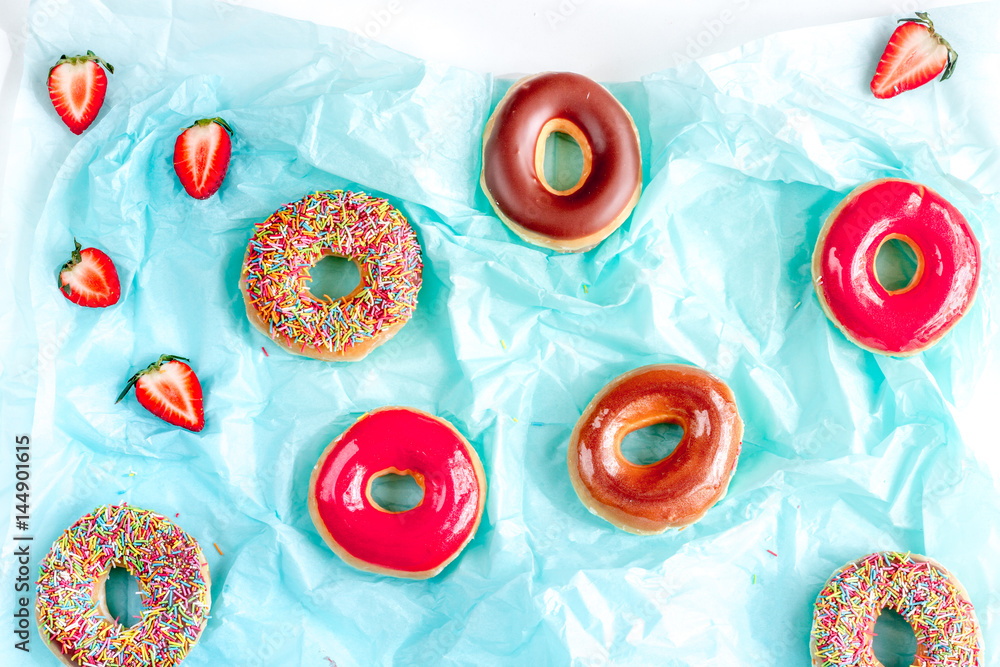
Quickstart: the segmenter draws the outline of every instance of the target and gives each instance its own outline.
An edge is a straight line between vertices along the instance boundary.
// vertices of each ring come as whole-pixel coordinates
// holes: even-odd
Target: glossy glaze
[[[616,99],[601,85],[581,75],[569,73],[545,73],[516,82],[494,113],[483,148],[483,183],[499,213],[531,232],[555,239],[577,239],[595,234],[618,218],[626,208],[630,209],[641,180],[641,152],[631,117]],[[591,160],[589,175],[577,186],[562,194],[547,187],[536,171],[536,147],[544,127],[553,120],[567,121],[579,130],[587,145],[581,146],[586,156],[589,149]]]
[[[817,292],[828,314],[847,336],[863,347],[880,352],[900,355],[913,354],[931,345],[949,330],[971,306],[978,283],[981,263],[979,246],[967,222],[960,212],[936,192],[919,184],[899,179],[886,179],[866,184],[851,193],[829,218],[819,238],[814,259],[813,272]],[[875,276],[875,258],[882,243],[892,237],[904,239],[913,246],[922,262],[922,270],[907,289],[891,292],[881,285]]]
[[[379,568],[406,573],[430,572],[455,556],[475,532],[481,514],[484,489],[477,474],[478,458],[474,463],[466,442],[449,424],[427,414],[403,408],[387,408],[364,415],[337,439],[321,464],[315,478],[313,499],[323,524],[335,542],[351,556]],[[369,495],[372,479],[387,472],[410,473],[423,485],[424,495],[418,507],[402,512],[387,512],[373,504]]]
[[[617,378],[598,394],[582,415],[571,441],[570,456],[571,477],[581,485],[577,490],[585,504],[597,503],[597,514],[632,532],[660,532],[666,528],[687,525],[697,520],[724,495],[735,469],[742,442],[743,428],[731,390],[719,379],[699,368],[681,365],[658,365],[641,368]],[[623,458],[620,443],[629,432],[657,423],[674,423],[683,427],[684,435],[674,451],[662,461],[649,465],[636,465]]]

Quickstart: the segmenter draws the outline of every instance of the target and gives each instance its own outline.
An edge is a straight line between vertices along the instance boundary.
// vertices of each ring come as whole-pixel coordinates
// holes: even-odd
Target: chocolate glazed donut
[[[634,370],[619,377],[598,393],[585,410],[572,433],[568,453],[568,464],[572,483],[582,502],[594,513],[622,529],[637,534],[653,534],[694,523],[725,495],[741,449],[743,428],[731,389],[718,378],[699,368],[682,365],[653,365]],[[622,440],[628,433],[658,423],[674,423],[683,427],[684,435],[674,451],[661,461],[648,465],[637,465],[624,458],[621,451]]]
[[[498,216],[514,232],[530,243],[566,252],[578,252],[593,248],[616,229],[628,217],[639,198],[642,181],[641,153],[637,131],[630,115],[607,89],[580,74],[547,72],[522,79],[513,85],[492,114],[484,131],[482,186]],[[584,163],[581,177],[573,187],[560,191],[553,188],[544,177],[545,141],[554,131],[570,135],[581,148]]]

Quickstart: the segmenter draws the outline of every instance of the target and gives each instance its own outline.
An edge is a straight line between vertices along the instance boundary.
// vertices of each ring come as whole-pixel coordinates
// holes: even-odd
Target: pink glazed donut
[[[850,193],[829,216],[819,236],[812,262],[813,282],[823,310],[835,325],[853,342],[869,351],[896,356],[910,356],[929,348],[948,332],[972,305],[979,279],[981,261],[979,245],[963,215],[939,194],[927,187],[907,180],[887,178],[863,184]],[[898,290],[887,290],[876,277],[875,260],[883,244],[894,239],[904,242],[912,248],[917,259],[915,275],[908,285]]]
[[[325,542],[343,560],[358,569],[391,576],[421,579],[435,576],[457,557],[475,534],[483,512],[486,492],[485,474],[477,454],[465,438],[448,422],[422,411],[401,407],[385,407],[365,414],[327,447],[312,472],[308,502],[311,517]],[[381,508],[371,496],[372,483],[378,477],[390,473],[411,475],[424,492],[422,500],[412,509],[396,512]]]

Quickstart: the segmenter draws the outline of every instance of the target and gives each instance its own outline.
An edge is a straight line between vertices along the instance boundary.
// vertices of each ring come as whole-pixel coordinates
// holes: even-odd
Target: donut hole
[[[543,171],[544,179],[550,188],[558,192],[563,192],[571,189],[579,182],[583,172],[583,152],[578,143],[569,135],[562,132],[552,132],[545,140]]]
[[[875,656],[884,667],[908,667],[914,664],[917,648],[917,641],[912,628],[903,617],[893,610],[887,608],[882,610],[875,624],[872,650]]]
[[[142,616],[144,606],[142,605],[138,580],[124,567],[116,566],[111,569],[103,583],[104,593],[109,619],[128,629],[138,623]]]
[[[901,235],[889,235],[880,245],[876,253],[875,262],[875,276],[880,285],[891,294],[899,294],[907,291],[914,286],[922,273],[923,260],[920,251],[909,238]]]
[[[359,268],[353,260],[335,255],[325,255],[312,268],[305,284],[306,288],[315,299],[322,300],[326,298],[334,301],[350,294],[361,285],[361,277]]]
[[[592,152],[585,136],[580,128],[568,121],[561,119],[555,119],[547,122],[540,133],[536,146],[535,165],[536,175],[547,190],[554,194],[565,196],[573,193],[581,187],[590,173],[592,161]]]
[[[415,475],[412,471],[399,471],[394,469],[373,476],[369,484],[368,495],[370,501],[375,508],[381,511],[389,513],[399,513],[409,511],[420,505],[423,500],[424,492],[422,476]]]
[[[628,433],[623,439],[620,447],[622,456],[632,464],[642,466],[655,464],[666,458],[672,453],[683,437],[685,431],[681,425],[670,422],[664,422],[651,425]]]

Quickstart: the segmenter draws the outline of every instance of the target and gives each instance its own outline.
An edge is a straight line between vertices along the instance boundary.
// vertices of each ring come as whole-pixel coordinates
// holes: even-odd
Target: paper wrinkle
[[[119,0],[79,0],[44,24],[28,43],[13,132],[26,161],[23,173],[8,175],[3,204],[24,231],[8,241],[27,259],[29,289],[14,295],[15,311],[0,316],[1,419],[33,419],[33,529],[38,558],[66,526],[97,505],[125,500],[171,517],[198,539],[211,565],[213,612],[205,633],[186,664],[501,664],[807,665],[812,603],[826,577],[851,559],[882,548],[925,553],[946,564],[970,591],[989,647],[1000,641],[998,578],[991,556],[1000,549],[1000,493],[975,454],[991,444],[962,441],[952,411],[972,394],[997,335],[993,247],[1000,198],[998,48],[999,6],[981,5],[935,10],[935,22],[963,54],[956,77],[881,102],[866,90],[873,50],[894,25],[892,17],[783,33],[612,89],[633,115],[643,141],[644,191],[631,218],[595,250],[561,255],[525,244],[497,220],[479,184],[482,127],[509,82],[412,58],[350,34],[227,5],[180,0],[135,4]],[[237,284],[252,225],[311,191],[356,188],[388,197],[411,220],[424,250],[424,281],[414,319],[361,363],[337,364],[292,357],[249,326]],[[480,530],[461,556],[436,579],[417,582],[373,576],[348,567],[326,548],[305,508],[309,474],[323,448],[366,411],[400,403],[444,416],[469,438],[484,462],[489,488]],[[629,536],[587,511],[572,489],[565,462],[569,435],[586,404],[614,377],[645,364],[672,362],[702,365],[732,386],[745,426],[743,449],[728,495],[695,526],[650,537]],[[878,358],[850,344],[822,313],[811,284],[810,259],[823,220],[847,192],[864,181],[887,176],[909,177],[937,189],[967,216],[983,248],[984,272],[974,308],[935,348],[910,359]],[[205,391],[206,429],[197,435],[168,426],[145,412],[132,396],[113,404],[126,379],[164,352],[189,357]],[[75,43],[92,49],[117,67],[100,118],[83,136],[71,136],[52,111],[43,87],[48,66]],[[234,125],[233,160],[221,192],[204,202],[186,197],[172,170],[173,141],[195,119],[219,115]],[[123,298],[114,308],[92,311],[73,307],[54,288],[54,270],[65,261],[74,238],[109,252],[119,269]],[[20,664],[10,644],[0,647],[0,663]],[[35,642],[38,664],[58,664]]]

